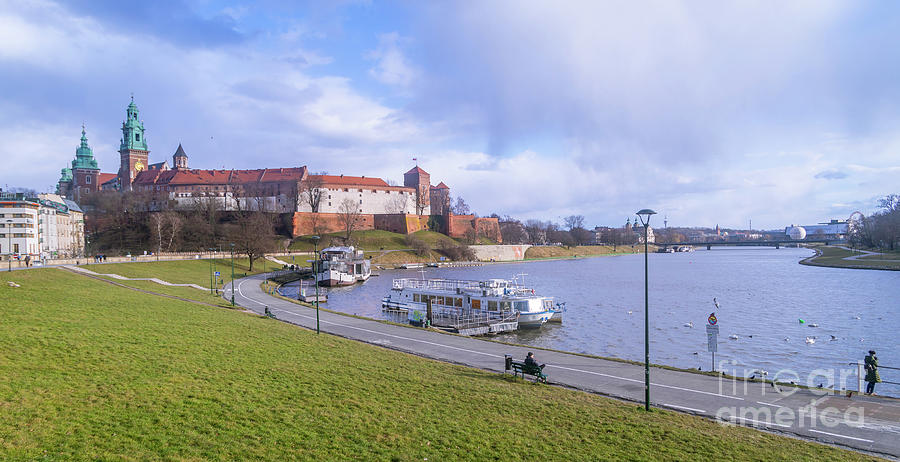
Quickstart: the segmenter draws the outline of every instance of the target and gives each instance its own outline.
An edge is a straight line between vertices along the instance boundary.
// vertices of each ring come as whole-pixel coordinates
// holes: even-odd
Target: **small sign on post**
[[[715,354],[717,350],[717,338],[719,331],[719,327],[717,324],[717,320],[715,313],[711,313],[708,318],[708,324],[706,327],[708,342],[708,351],[712,353],[712,371],[715,372]]]
[[[214,275],[217,277],[220,276],[220,272],[219,271],[215,271]]]

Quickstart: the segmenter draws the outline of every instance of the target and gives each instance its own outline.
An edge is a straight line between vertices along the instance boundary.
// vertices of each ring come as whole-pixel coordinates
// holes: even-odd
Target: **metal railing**
[[[865,365],[863,361],[858,361],[854,363],[847,363],[850,365],[857,365],[858,385],[858,392],[862,393],[864,388],[863,384],[865,381],[866,372],[865,371]],[[880,365],[876,368],[879,370],[883,369],[896,370],[900,370],[900,367],[882,366]],[[882,379],[881,383],[896,385],[900,385],[900,382],[888,381]]]

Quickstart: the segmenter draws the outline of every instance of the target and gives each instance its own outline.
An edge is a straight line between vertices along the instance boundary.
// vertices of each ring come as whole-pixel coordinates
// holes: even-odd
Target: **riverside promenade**
[[[900,460],[900,400],[855,395],[851,398],[821,390],[810,390],[780,386],[780,392],[770,384],[737,380],[651,367],[651,404],[655,407],[693,414],[723,421],[869,452]],[[547,364],[545,371],[551,384],[572,388],[634,402],[642,403],[644,398],[644,367],[640,365],[531,348],[506,345],[481,339],[457,336],[421,329],[394,325],[320,310],[320,328],[322,332],[438,360],[500,373],[504,372],[504,355],[509,354],[521,361],[528,351],[534,351],[539,362]],[[246,309],[263,315],[266,307],[280,320],[315,330],[317,314],[314,309],[269,295],[259,287],[266,275],[255,275],[235,281],[235,302]],[[232,287],[228,285],[223,295],[230,300]],[[848,388],[855,389],[856,377],[852,376]]]

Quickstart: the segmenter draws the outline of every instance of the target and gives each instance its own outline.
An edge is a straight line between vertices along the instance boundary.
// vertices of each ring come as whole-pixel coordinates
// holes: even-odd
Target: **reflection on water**
[[[707,370],[712,366],[705,332],[706,318],[715,308],[711,300],[716,297],[722,307],[716,312],[720,327],[717,359],[741,375],[760,368],[771,372],[788,367],[804,375],[819,368],[840,370],[863,358],[869,349],[877,349],[880,365],[900,367],[900,345],[895,334],[900,328],[900,272],[853,270],[804,266],[796,263],[812,253],[804,249],[724,248],[690,253],[650,254],[650,326],[651,362]],[[525,284],[568,304],[562,325],[549,324],[539,330],[526,330],[495,336],[499,340],[569,351],[643,361],[644,340],[643,254],[611,257],[492,265],[460,268],[427,268],[424,274],[427,278],[443,277],[459,279],[509,278],[525,272]],[[379,301],[388,292],[394,277],[422,277],[418,270],[388,270],[360,285],[329,289],[327,308],[384,320]],[[900,382],[900,371],[881,370],[883,380]],[[900,394],[899,387],[879,383],[878,392]]]

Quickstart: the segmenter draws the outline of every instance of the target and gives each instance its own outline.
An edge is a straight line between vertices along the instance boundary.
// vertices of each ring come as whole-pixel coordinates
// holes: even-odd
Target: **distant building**
[[[84,222],[82,210],[73,202],[54,194],[40,195],[36,197],[27,197],[21,193],[0,193],[0,255],[22,258],[29,256],[34,260],[51,258],[83,256],[85,246]]]
[[[805,239],[845,239],[850,230],[850,223],[845,220],[832,219],[829,222],[812,225],[805,225],[799,226],[805,230]],[[791,229],[796,227],[795,225],[785,226],[785,235],[790,235]]]

